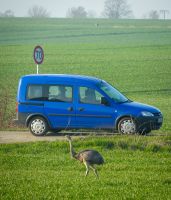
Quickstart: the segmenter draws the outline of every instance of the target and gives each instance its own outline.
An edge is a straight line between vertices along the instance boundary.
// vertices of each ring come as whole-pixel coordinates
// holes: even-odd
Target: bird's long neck
[[[76,158],[75,155],[76,157],[76,153],[73,148],[71,140],[69,140],[70,149],[70,153],[72,158]]]

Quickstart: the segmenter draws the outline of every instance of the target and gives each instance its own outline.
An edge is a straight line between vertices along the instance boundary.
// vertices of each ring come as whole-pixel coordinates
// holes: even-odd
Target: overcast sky
[[[50,13],[52,18],[53,17],[65,17],[67,12],[68,8],[74,7],[81,6],[85,7],[86,10],[93,10],[95,11],[97,16],[100,16],[103,11],[104,7],[104,4],[105,0],[0,0],[0,12],[4,12],[5,10],[10,9],[14,12],[15,16],[23,17],[21,16],[27,16],[28,9],[34,5],[40,5],[47,9]],[[146,14],[151,10],[157,10],[166,9],[170,11],[170,13],[166,16],[171,19],[171,0],[127,0],[128,3],[133,11],[134,15],[136,18],[140,18],[145,14]]]

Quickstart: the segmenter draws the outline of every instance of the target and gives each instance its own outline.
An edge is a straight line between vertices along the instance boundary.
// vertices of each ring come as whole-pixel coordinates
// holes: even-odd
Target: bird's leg
[[[83,161],[83,162],[86,167],[86,172],[85,176],[87,176],[89,172],[89,163],[84,160]]]
[[[97,170],[93,165],[89,166],[92,168],[97,178],[99,178],[97,171]]]

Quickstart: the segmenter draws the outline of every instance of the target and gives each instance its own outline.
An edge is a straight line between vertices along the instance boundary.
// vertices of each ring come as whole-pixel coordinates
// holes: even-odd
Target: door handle
[[[68,110],[69,111],[73,111],[73,107],[68,107],[67,111]]]
[[[84,111],[84,108],[80,107],[79,110],[80,111]]]

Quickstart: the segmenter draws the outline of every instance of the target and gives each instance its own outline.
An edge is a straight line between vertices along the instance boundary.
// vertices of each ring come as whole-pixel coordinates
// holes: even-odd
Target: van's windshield
[[[98,83],[98,87],[103,91],[113,100],[118,103],[120,103],[129,102],[130,100],[128,99],[116,89],[106,82],[105,81],[101,81],[99,85]]]

